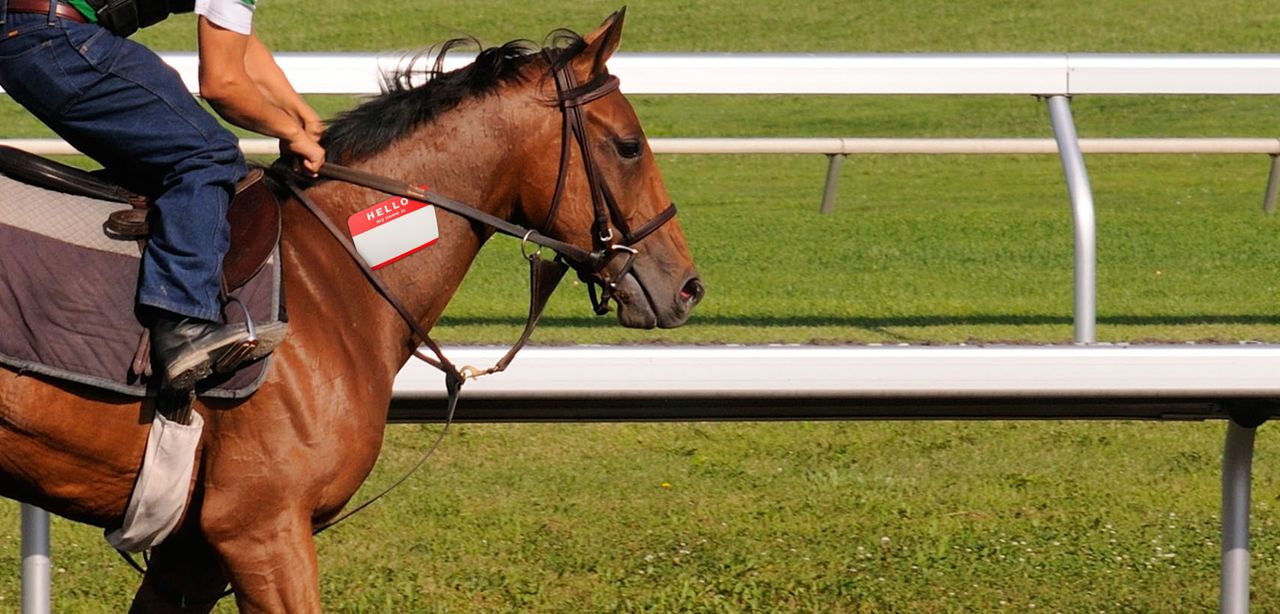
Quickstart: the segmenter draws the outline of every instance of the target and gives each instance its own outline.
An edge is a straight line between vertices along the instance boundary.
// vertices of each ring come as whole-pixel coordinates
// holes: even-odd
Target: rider
[[[230,244],[226,212],[237,183],[248,170],[236,138],[194,100],[176,73],[148,48],[125,38],[140,26],[152,25],[172,12],[196,12],[197,20],[200,94],[218,114],[232,124],[280,139],[282,153],[295,155],[309,172],[317,172],[326,155],[318,141],[323,125],[314,110],[297,94],[251,27],[256,0],[7,0],[0,0],[0,87],[82,153],[96,160],[117,178],[141,178],[153,199],[152,232],[142,260],[137,294],[138,314],[151,331],[153,363],[164,390],[185,391],[206,375],[221,352],[246,340],[244,327],[222,324],[220,295],[222,259]]]

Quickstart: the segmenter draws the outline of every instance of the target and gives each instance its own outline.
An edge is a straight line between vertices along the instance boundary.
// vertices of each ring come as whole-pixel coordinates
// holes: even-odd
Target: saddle
[[[0,146],[0,259],[0,328],[0,365],[21,372],[30,372],[135,397],[155,396],[149,375],[148,332],[136,316],[135,303],[140,251],[149,233],[147,186],[130,189],[127,178],[114,182],[103,171],[86,172],[19,150]],[[222,291],[227,305],[236,304],[238,309],[227,309],[224,316],[228,322],[285,322],[280,261],[274,250],[281,232],[280,201],[259,167],[240,186],[227,215],[231,228],[231,248],[224,260]],[[269,358],[208,379],[196,392],[202,397],[244,398],[253,393],[266,377]]]
[[[0,146],[0,173],[39,187],[65,193],[129,205],[130,208],[113,212],[103,224],[104,233],[113,239],[132,241],[145,241],[149,234],[150,199],[118,185],[99,175],[79,169],[12,147]],[[227,215],[230,226],[230,248],[223,261],[222,293],[226,295],[241,287],[264,266],[280,238],[281,226],[280,201],[266,181],[263,167],[254,165],[246,178],[238,184]]]

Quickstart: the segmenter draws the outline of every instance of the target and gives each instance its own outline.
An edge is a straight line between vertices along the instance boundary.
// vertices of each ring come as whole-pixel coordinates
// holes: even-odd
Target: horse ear
[[[605,19],[598,28],[584,37],[586,46],[574,59],[572,63],[575,70],[582,78],[587,79],[603,70],[606,62],[617,49],[620,43],[626,9],[623,7]]]

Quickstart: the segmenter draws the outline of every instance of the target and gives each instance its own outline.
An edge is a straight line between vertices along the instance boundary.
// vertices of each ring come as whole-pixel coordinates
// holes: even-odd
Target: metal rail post
[[[829,162],[820,211],[823,214],[828,214],[833,212],[835,207],[835,201],[838,190],[840,174],[846,154],[828,154]]]
[[[1266,214],[1274,214],[1276,210],[1277,197],[1280,196],[1280,156],[1274,154],[1270,155],[1271,162],[1269,176],[1263,203],[1263,209]]]
[[[1075,269],[1074,314],[1075,342],[1081,344],[1095,343],[1096,337],[1096,226],[1092,191],[1080,147],[1067,96],[1063,95],[1048,96],[1048,106],[1054,133],[1072,204],[1074,233]]]
[[[23,614],[51,614],[51,573],[50,536],[49,532],[50,520],[48,512],[28,504],[21,504],[21,602],[21,610]]]
[[[1251,486],[1251,468],[1256,428],[1241,425],[1234,420],[1229,420],[1225,443],[1222,472],[1222,553],[1220,595],[1220,612],[1224,614],[1247,614],[1249,607],[1250,566],[1249,537]]]

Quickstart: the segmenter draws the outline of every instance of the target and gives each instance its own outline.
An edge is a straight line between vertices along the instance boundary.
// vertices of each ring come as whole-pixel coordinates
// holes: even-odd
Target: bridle
[[[571,135],[577,141],[585,169],[594,212],[591,230],[593,249],[588,260],[574,261],[570,255],[561,254],[578,273],[581,280],[587,284],[593,309],[598,316],[608,312],[608,303],[614,296],[618,282],[630,272],[638,251],[634,246],[674,217],[677,206],[673,203],[653,218],[633,231],[628,225],[615,197],[602,177],[591,150],[582,107],[618,89],[619,79],[603,70],[589,83],[579,86],[573,73],[566,62],[555,70],[554,75],[557,91],[557,100],[562,112],[562,143],[556,187],[542,232],[548,232],[558,213],[568,174]],[[622,265],[610,272],[609,266],[616,258],[623,258]],[[621,237],[614,235],[615,227]],[[601,291],[597,297],[596,287]]]

